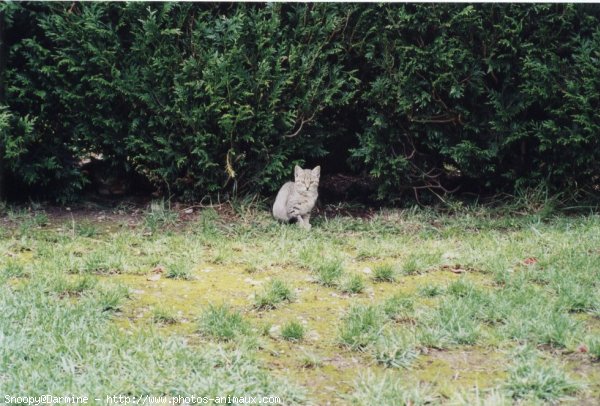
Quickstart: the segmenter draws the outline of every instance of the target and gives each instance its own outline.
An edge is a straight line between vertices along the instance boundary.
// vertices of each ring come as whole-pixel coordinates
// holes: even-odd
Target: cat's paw
[[[307,230],[307,231],[311,229],[311,224],[305,221],[298,221],[298,226],[302,229]]]

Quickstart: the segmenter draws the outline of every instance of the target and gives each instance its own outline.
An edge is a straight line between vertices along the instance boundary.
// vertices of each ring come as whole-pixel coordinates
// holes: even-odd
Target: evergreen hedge
[[[12,187],[63,200],[76,197],[88,180],[79,162],[90,156],[102,156],[115,172],[143,174],[163,193],[189,199],[235,192],[272,192],[291,175],[292,165],[321,163],[326,173],[329,168],[372,177],[380,199],[395,199],[424,190],[440,194],[456,187],[485,193],[508,192],[542,183],[554,192],[598,185],[600,181],[600,8],[593,5],[548,4],[279,4],[103,3],[4,3],[0,4],[1,36],[5,57],[0,65],[0,184],[5,177]]]

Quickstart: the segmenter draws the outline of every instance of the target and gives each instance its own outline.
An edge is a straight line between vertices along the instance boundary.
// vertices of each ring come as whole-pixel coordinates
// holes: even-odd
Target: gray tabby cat
[[[277,194],[273,208],[273,216],[277,219],[283,222],[288,222],[297,221],[300,227],[307,229],[312,228],[309,222],[311,213],[318,196],[318,186],[320,174],[320,165],[312,169],[303,169],[296,165],[294,169],[295,178],[295,182],[288,182],[283,185]]]

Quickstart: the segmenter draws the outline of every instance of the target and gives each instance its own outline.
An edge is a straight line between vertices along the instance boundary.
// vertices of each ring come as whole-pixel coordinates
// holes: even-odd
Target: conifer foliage
[[[488,5],[442,4],[246,4],[170,3],[1,3],[0,124],[0,183],[61,200],[76,197],[89,180],[79,163],[90,156],[100,157],[117,173],[135,173],[145,177],[166,194],[194,200],[209,195],[254,191],[270,193],[291,175],[292,164],[321,161],[326,170],[328,157],[347,159],[347,171],[371,177],[381,199],[397,198],[419,189],[443,194],[456,186],[491,192],[511,192],[520,187],[544,184],[551,190],[598,185],[600,179],[600,9],[591,5],[553,4]]]

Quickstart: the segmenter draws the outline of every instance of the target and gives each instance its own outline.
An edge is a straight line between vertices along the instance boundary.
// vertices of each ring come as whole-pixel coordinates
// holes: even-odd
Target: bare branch
[[[284,135],[285,138],[292,138],[298,135],[301,131],[304,125],[305,124],[313,120],[314,116],[316,115],[316,111],[307,119],[303,119],[302,117],[301,122],[299,127],[294,133],[290,134]]]

